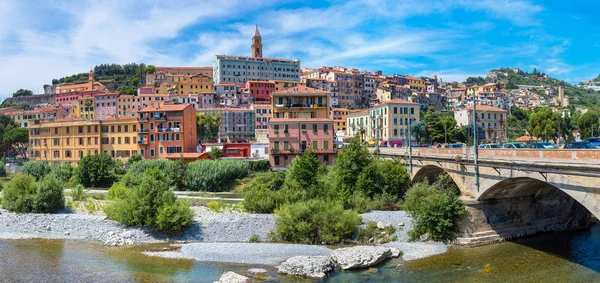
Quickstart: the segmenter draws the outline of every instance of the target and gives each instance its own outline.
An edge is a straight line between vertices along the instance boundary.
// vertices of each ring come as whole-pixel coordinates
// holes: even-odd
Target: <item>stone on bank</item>
[[[331,256],[340,268],[344,270],[371,267],[391,257],[392,255],[390,248],[378,246],[355,246],[357,247],[340,248],[332,251]]]
[[[249,278],[230,271],[225,273],[220,277],[219,281],[215,281],[215,283],[245,283],[250,282]]]
[[[291,275],[310,277],[320,278],[324,278],[326,274],[332,271],[334,267],[332,260],[329,256],[296,256],[290,258],[281,264],[278,269],[278,273],[282,274]]]

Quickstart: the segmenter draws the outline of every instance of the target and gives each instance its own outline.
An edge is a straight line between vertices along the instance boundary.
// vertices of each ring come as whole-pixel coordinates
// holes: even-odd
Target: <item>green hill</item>
[[[101,64],[94,67],[94,79],[103,83],[108,86],[114,86],[108,90],[112,91],[119,90],[126,94],[135,94],[138,86],[145,84],[146,74],[150,65],[147,66],[143,63],[139,64],[135,63],[123,64],[125,65],[115,64]],[[86,83],[88,80],[88,73],[83,73],[75,74],[58,79],[52,79],[52,85],[65,84],[71,84]]]

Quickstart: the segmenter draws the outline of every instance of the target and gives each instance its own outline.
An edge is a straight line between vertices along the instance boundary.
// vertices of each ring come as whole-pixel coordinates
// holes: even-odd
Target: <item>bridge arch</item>
[[[577,202],[577,204],[583,207],[591,214],[600,219],[600,213],[598,213],[600,206],[599,202],[595,196],[597,189],[587,187],[580,185],[566,185],[565,182],[556,183],[544,180],[542,176],[538,174],[532,174],[526,177],[514,177],[503,180],[496,183],[481,193],[477,199],[479,201],[501,200],[506,199],[522,198],[526,197],[543,198],[543,196],[552,195],[559,197],[555,199],[566,200],[560,196],[567,196]],[[578,208],[574,206],[574,209]]]
[[[412,176],[412,183],[422,182],[426,180],[430,183],[432,183],[436,181],[438,177],[445,174],[449,175],[458,188],[462,196],[468,193],[468,192],[463,185],[464,181],[463,178],[454,172],[451,171],[436,165],[425,165],[419,168]]]

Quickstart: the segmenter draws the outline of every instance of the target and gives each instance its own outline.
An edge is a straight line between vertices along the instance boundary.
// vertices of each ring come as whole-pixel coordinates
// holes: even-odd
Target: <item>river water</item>
[[[600,282],[600,224],[589,229],[573,232],[551,233],[514,241],[471,248],[454,248],[443,254],[419,260],[405,262],[395,259],[375,269],[352,272],[336,272],[322,282],[525,282]],[[228,271],[245,272],[249,266],[203,263],[187,260],[165,259],[145,256],[139,252],[147,250],[155,251],[167,249],[169,245],[153,245],[126,247],[106,247],[99,243],[65,240],[0,240],[0,282],[206,282],[212,282],[218,279],[222,273]],[[265,267],[270,272],[268,282],[319,282],[316,281],[277,276],[275,268]]]

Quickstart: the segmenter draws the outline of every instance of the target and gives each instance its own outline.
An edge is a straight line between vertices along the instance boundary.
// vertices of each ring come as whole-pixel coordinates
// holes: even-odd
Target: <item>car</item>
[[[599,147],[600,145],[600,137],[590,137],[586,139],[586,141],[592,143],[594,146]]]
[[[595,146],[590,142],[569,142],[564,145],[563,149],[599,149]]]
[[[398,147],[402,147],[402,140],[398,139],[388,139],[390,140],[385,140],[380,143],[380,147],[392,147],[396,148]]]
[[[533,142],[530,146],[529,148],[534,149],[557,149],[559,148],[555,145],[549,142]]]
[[[467,146],[463,143],[454,143],[452,144],[448,144],[444,147],[447,148],[464,148]]]
[[[491,148],[494,149],[501,148],[499,144],[491,143],[489,144],[480,144],[479,147],[481,149],[487,149]]]
[[[506,143],[502,146],[503,148],[516,149],[522,149],[529,148],[526,144],[517,142],[512,142],[514,143]]]

